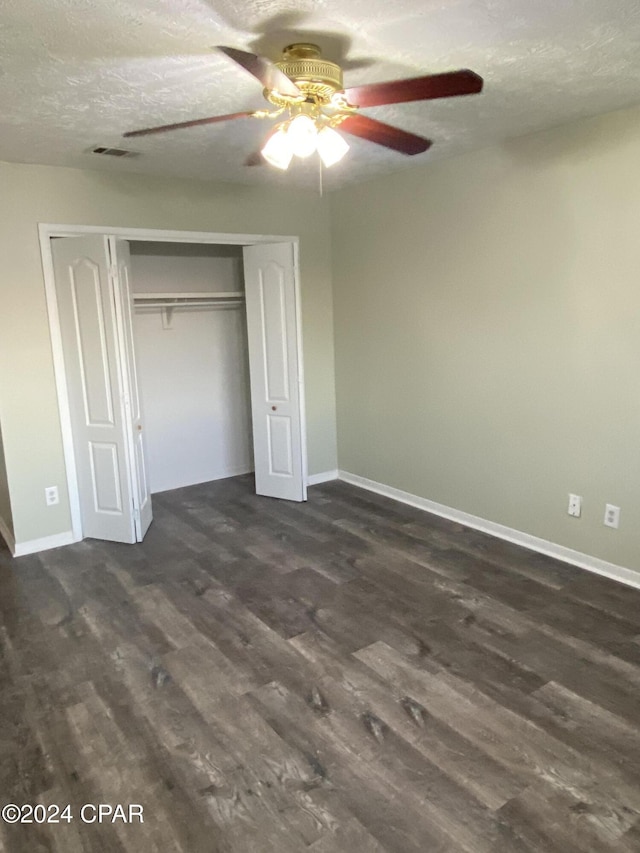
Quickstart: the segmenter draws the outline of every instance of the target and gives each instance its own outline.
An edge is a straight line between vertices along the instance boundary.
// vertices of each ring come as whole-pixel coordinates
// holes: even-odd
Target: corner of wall
[[[0,425],[0,534],[11,550],[15,546],[12,511],[10,499],[2,433],[1,424]]]

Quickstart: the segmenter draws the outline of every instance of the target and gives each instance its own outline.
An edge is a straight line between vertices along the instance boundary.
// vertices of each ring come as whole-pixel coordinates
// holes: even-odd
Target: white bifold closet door
[[[306,501],[306,473],[303,455],[305,451],[303,433],[304,428],[300,387],[302,372],[298,351],[298,331],[293,246],[289,243],[248,246],[244,248],[245,289],[249,354],[256,494],[296,501]]]
[[[58,312],[63,349],[83,536],[127,543],[142,541],[152,519],[151,501],[145,468],[141,408],[136,378],[133,344],[128,243],[102,235],[81,236],[52,240]]]

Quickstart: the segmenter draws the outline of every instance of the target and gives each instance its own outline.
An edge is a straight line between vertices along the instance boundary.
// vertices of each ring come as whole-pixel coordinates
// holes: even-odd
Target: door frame
[[[89,234],[98,234],[136,241],[233,245],[241,246],[274,243],[288,243],[292,245],[294,280],[296,327],[296,344],[298,356],[298,373],[303,486],[308,485],[308,461],[306,431],[304,370],[302,342],[302,322],[300,293],[299,238],[295,236],[188,231],[169,229],[156,229],[39,223],[38,229],[57,397],[71,519],[73,542],[81,541],[83,537],[82,531],[80,501],[68,391],[65,370],[58,308],[51,239],[59,237],[76,237]]]

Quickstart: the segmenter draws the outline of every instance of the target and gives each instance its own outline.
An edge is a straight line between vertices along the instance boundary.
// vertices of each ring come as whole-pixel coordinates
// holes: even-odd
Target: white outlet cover
[[[606,504],[605,508],[604,523],[605,525],[613,528],[619,528],[620,512],[620,507],[610,504]]]
[[[57,486],[50,487],[45,487],[45,496],[46,504],[50,506],[54,505],[59,503],[59,492]]]
[[[581,513],[581,509],[582,497],[578,495],[573,494],[569,494],[569,498],[568,507],[567,511],[570,516],[576,517],[580,517]]]

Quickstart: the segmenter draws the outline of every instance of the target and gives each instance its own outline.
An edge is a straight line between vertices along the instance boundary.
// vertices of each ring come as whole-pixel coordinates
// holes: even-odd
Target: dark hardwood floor
[[[338,482],[312,488],[305,506],[255,497],[249,476],[154,496],[154,522],[143,545],[129,546],[90,541],[16,560],[0,549],[0,803],[71,806],[72,821],[53,824],[0,824],[1,853],[184,851],[188,853],[454,853],[640,852],[640,592]],[[145,823],[84,823],[79,813],[83,804],[141,804]]]

